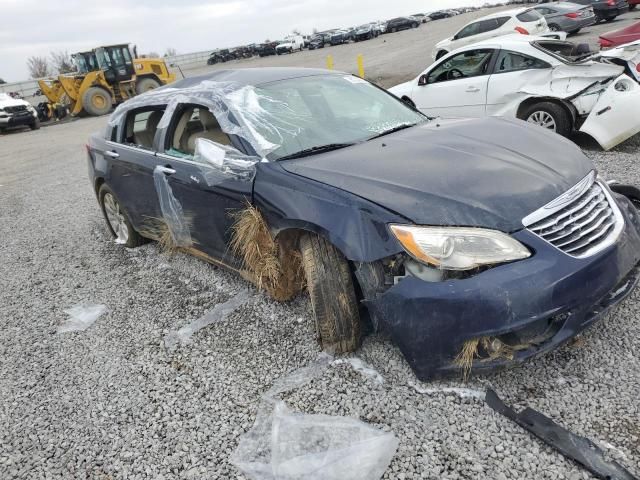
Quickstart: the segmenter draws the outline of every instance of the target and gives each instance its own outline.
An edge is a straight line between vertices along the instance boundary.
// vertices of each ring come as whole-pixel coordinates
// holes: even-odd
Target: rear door
[[[441,60],[420,79],[420,84],[414,88],[412,97],[418,109],[430,116],[447,118],[480,117],[485,116],[485,110],[488,82],[495,50],[485,48],[469,50],[454,55]]]
[[[504,50],[498,52],[492,75],[489,77],[487,93],[486,112],[487,116],[498,115],[514,116],[518,106],[512,103],[513,94],[526,88],[527,84],[538,81],[538,77],[542,77],[547,75],[552,66],[544,61],[521,53]]]
[[[227,174],[212,163],[194,159],[195,148],[197,139],[205,139],[231,148],[242,147],[236,137],[230,137],[222,131],[216,119],[205,106],[194,104],[181,104],[176,109],[163,142],[163,151],[158,156],[172,194],[179,203],[191,236],[194,248],[231,266],[238,266],[238,262],[228,249],[233,221],[232,213],[242,209],[252,198],[253,178],[241,177]]]
[[[105,150],[99,153],[104,157],[109,166],[106,181],[124,207],[134,227],[138,230],[143,230],[149,218],[158,217],[159,213],[159,206],[153,180],[153,171],[158,162],[154,140],[158,123],[165,109],[166,105],[157,105],[130,110],[113,131],[111,139],[107,141]]]

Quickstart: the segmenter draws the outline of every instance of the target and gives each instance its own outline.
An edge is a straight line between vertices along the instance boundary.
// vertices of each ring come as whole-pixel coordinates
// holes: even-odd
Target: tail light
[[[575,13],[574,12],[570,13],[564,14],[564,16],[573,19],[578,18],[578,13]]]
[[[616,4],[616,0],[607,0],[607,5],[611,6],[615,6]]]
[[[525,35],[529,35],[529,33],[525,28],[518,26],[514,29],[519,33]]]
[[[640,73],[640,64],[637,64],[636,67],[636,71]]]

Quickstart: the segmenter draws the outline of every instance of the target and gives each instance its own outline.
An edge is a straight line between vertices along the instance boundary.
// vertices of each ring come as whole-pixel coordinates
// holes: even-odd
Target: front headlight
[[[496,264],[527,258],[531,255],[528,249],[512,237],[502,232],[487,229],[466,227],[433,227],[425,226],[391,225],[390,229],[408,254],[422,263],[448,270],[469,270],[480,266]]]

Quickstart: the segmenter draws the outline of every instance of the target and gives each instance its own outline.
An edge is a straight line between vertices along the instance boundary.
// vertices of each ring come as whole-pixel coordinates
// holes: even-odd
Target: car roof
[[[546,7],[553,8],[561,10],[570,10],[586,8],[585,5],[578,4],[570,2],[561,2],[553,3],[549,2],[535,5],[535,7]]]
[[[507,16],[514,16],[519,14],[525,11],[532,10],[533,6],[529,7],[515,9],[505,10],[491,14],[475,19],[472,23],[483,20],[488,19],[497,18]]]
[[[531,55],[539,51],[532,43],[539,41],[563,41],[545,37],[533,36],[514,33],[481,41],[453,50],[451,53],[473,50],[477,48],[489,48],[510,50]]]
[[[176,89],[190,88],[199,84],[204,81],[221,82],[236,84],[240,88],[246,86],[255,86],[276,81],[319,75],[329,75],[333,74],[344,75],[344,72],[322,69],[283,67],[266,67],[264,68],[253,68],[231,69],[217,70],[213,72],[180,80],[168,85],[169,88]],[[155,91],[162,91],[162,88],[148,92],[151,94]]]

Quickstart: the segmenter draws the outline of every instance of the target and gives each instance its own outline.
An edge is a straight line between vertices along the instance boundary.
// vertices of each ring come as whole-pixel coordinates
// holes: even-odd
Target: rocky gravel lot
[[[244,478],[228,460],[241,434],[251,427],[261,394],[279,377],[314,360],[318,354],[307,297],[300,297],[287,305],[274,302],[237,277],[189,256],[161,254],[154,243],[135,249],[122,248],[109,237],[87,177],[84,143],[89,134],[105,125],[106,118],[94,118],[1,137],[0,178],[0,479],[78,478],[103,479]],[[490,385],[510,404],[535,407],[572,431],[593,438],[630,469],[640,476],[640,289],[578,341],[519,368],[472,379],[465,385],[457,380],[428,384],[418,383],[397,349],[388,339],[370,335],[357,355],[385,377],[382,385],[353,370],[348,363],[333,364],[320,378],[284,396],[289,406],[301,412],[351,416],[395,433],[400,446],[384,478],[590,479],[590,475],[475,399],[442,392],[442,387],[461,386],[477,389]],[[194,334],[191,342],[168,354],[162,339],[244,289],[251,298],[227,318]],[[605,176],[639,184],[638,136],[609,153],[587,150]],[[63,310],[84,301],[106,304],[110,311],[84,332],[57,334],[56,329],[66,318]]]

